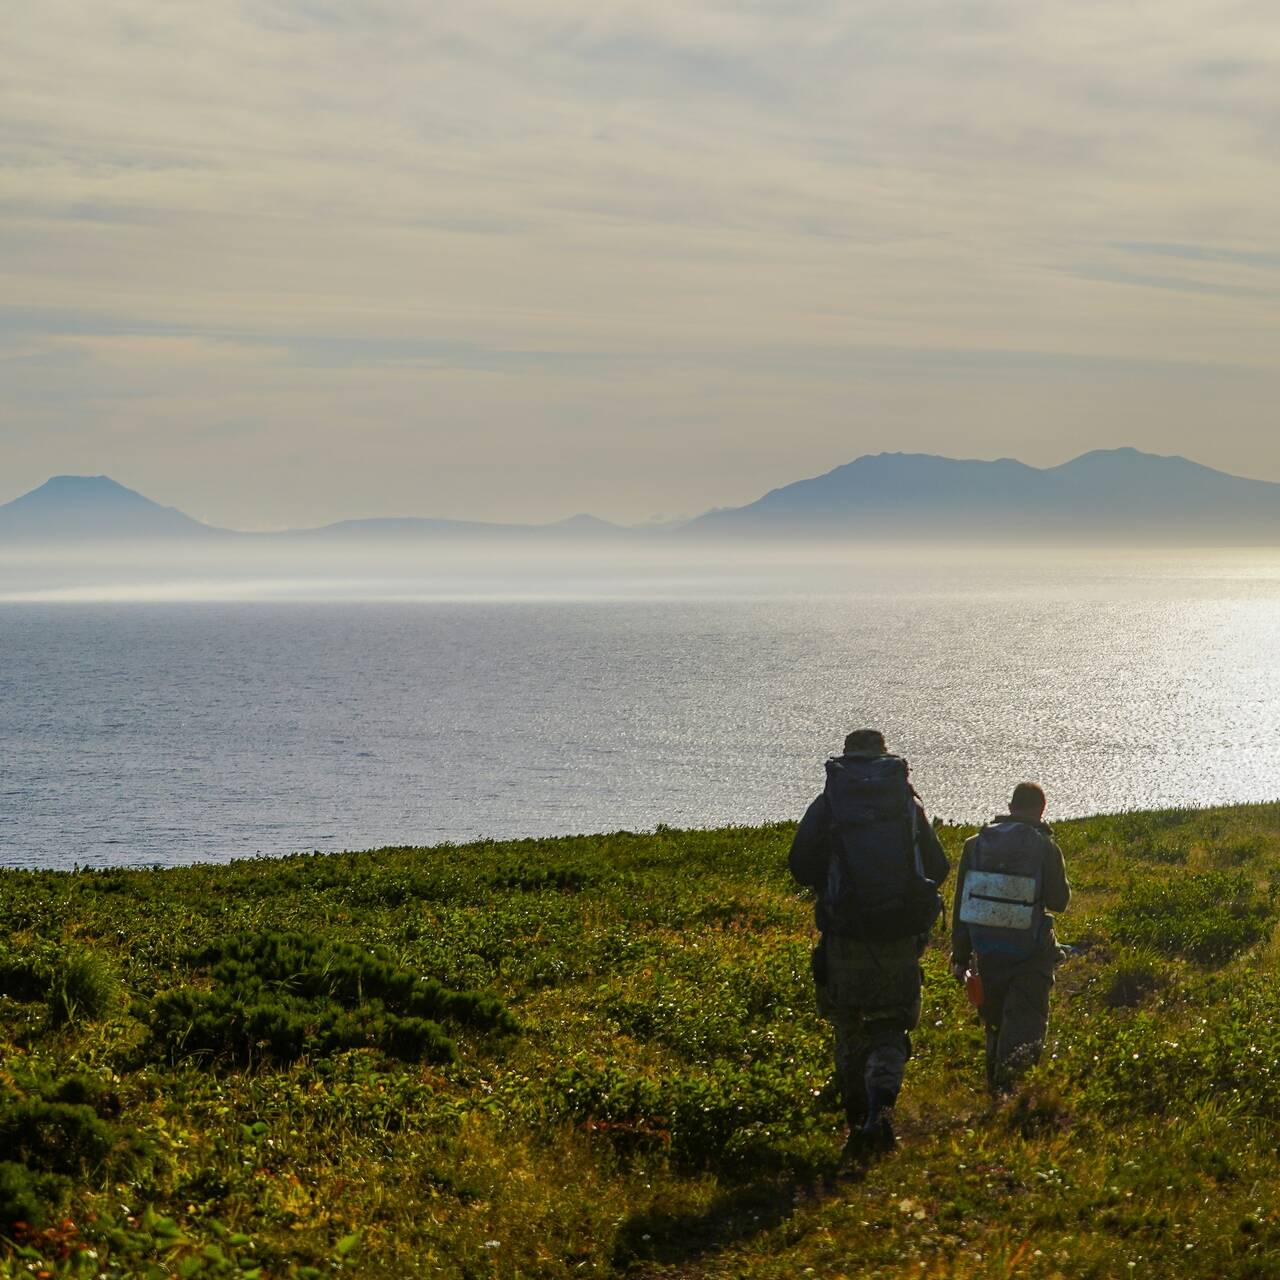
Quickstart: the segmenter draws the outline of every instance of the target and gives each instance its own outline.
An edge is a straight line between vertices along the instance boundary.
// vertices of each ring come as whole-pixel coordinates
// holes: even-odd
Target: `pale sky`
[[[1272,4],[1192,0],[876,0],[735,0],[731,3],[587,0],[43,0],[6,6],[0,54],[0,502],[59,472],[102,473],[214,523],[269,528],[379,513],[552,520],[582,509],[629,522],[749,501],[767,489],[885,448],[1055,463],[1090,448],[1129,444],[1279,481],[1280,16]]]

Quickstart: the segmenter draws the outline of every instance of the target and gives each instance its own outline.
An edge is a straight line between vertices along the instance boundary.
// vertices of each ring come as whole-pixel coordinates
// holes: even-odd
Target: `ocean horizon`
[[[453,567],[430,576],[301,577],[282,595],[280,578],[156,581],[58,585],[42,597],[27,580],[0,579],[3,780],[0,784],[0,865],[15,867],[170,865],[258,855],[677,826],[752,824],[794,819],[821,786],[822,762],[852,726],[878,725],[910,764],[930,815],[972,823],[998,810],[1016,780],[1038,778],[1050,794],[1050,818],[1123,810],[1271,800],[1280,795],[1280,554],[1247,553],[861,559],[846,552],[820,564],[738,564],[731,573],[655,566],[532,573],[527,566]],[[341,581],[366,591],[334,598]]]

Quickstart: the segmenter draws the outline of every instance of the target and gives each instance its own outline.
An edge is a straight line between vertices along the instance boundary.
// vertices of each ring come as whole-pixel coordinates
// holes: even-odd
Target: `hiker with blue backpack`
[[[1010,1092],[1024,1072],[1039,1059],[1047,1032],[1050,996],[1059,952],[1051,913],[1065,910],[1071,897],[1063,856],[1043,818],[1047,801],[1042,787],[1026,781],[1015,787],[1007,815],[995,818],[965,843],[958,871],[952,923],[952,971],[958,982],[966,980],[985,1026],[987,1088],[994,1098]]]
[[[848,734],[842,754],[826,761],[826,785],[800,821],[788,860],[793,877],[816,893],[815,918],[822,937],[812,956],[818,1009],[834,1027],[836,1078],[850,1132],[844,1155],[854,1157],[888,1151],[896,1145],[892,1116],[911,1051],[910,1034],[920,1022],[922,998],[921,954],[943,905],[937,888],[950,872],[947,858],[910,782],[907,761],[888,752],[881,732],[867,729]]]

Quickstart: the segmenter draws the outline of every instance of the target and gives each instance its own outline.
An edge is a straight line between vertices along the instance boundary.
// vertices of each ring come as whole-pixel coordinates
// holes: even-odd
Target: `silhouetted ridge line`
[[[1184,458],[1151,455],[1130,447],[1093,451],[1057,466],[1039,469],[1006,457],[990,462],[922,454],[888,453],[866,456],[821,475],[773,490],[751,504],[708,513],[687,525],[685,536],[722,539],[879,538],[896,540],[994,542],[1016,538],[1062,542],[1135,541],[1223,544],[1258,543],[1270,545],[1280,541],[1280,484],[1232,476]]]
[[[1008,457],[989,461],[897,452],[863,456],[816,477],[784,485],[741,507],[716,509],[680,526],[625,527],[582,513],[551,524],[536,525],[413,517],[386,517],[346,520],[316,528],[268,534],[238,534],[208,526],[102,476],[58,476],[0,508],[0,541],[35,543],[82,543],[89,540],[232,538],[261,545],[283,541],[336,543],[511,540],[560,541],[579,546],[645,537],[683,546],[696,539],[726,542],[793,539],[1006,542],[1011,538],[1071,543],[1104,541],[1219,545],[1280,544],[1280,484],[1234,476],[1178,456],[1159,456],[1126,447],[1092,451],[1059,465],[1039,469]]]

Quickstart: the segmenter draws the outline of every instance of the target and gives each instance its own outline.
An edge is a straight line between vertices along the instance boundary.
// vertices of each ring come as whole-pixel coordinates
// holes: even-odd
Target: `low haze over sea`
[[[159,567],[146,579],[84,588],[34,569],[6,573],[1,613],[0,862],[11,867],[170,863],[319,849],[795,818],[820,785],[822,759],[851,727],[878,724],[909,759],[931,814],[973,820],[995,811],[1018,778],[1042,780],[1058,817],[1127,808],[1270,799],[1280,795],[1280,555],[1275,553],[1041,554],[1019,559],[848,551],[717,564],[602,557],[558,565],[491,558],[421,571],[393,564],[359,572],[336,565],[328,578],[184,577]]]

